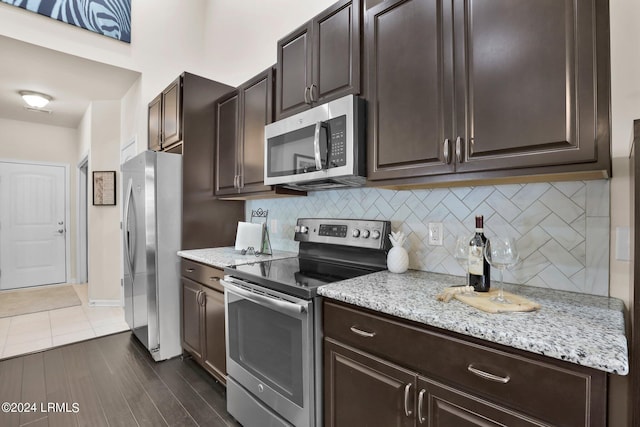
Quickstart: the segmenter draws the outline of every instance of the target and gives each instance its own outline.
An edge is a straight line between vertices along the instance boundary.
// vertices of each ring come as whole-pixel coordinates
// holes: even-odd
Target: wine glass
[[[490,300],[501,304],[507,304],[512,302],[504,297],[503,288],[503,282],[504,270],[515,266],[519,260],[519,256],[515,239],[510,237],[497,236],[487,240],[484,251],[485,258],[490,265],[500,271],[499,290],[497,296],[490,298]]]
[[[469,246],[469,244],[471,237],[467,235],[458,235],[456,238],[456,243],[454,249],[454,257],[464,271],[468,273]]]

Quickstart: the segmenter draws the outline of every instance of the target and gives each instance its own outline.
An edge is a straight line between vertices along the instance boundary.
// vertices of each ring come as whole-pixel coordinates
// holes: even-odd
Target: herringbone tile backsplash
[[[251,216],[251,210],[260,208],[269,210],[268,223],[272,246],[277,249],[297,251],[297,242],[293,241],[294,227],[298,217],[385,219],[391,220],[393,230],[403,230],[408,237],[405,247],[410,254],[410,268],[456,275],[465,274],[452,255],[457,234],[472,234],[477,213],[485,216],[485,236],[506,235],[516,237],[522,261],[514,270],[504,273],[507,282],[608,296],[609,262],[609,182],[605,180],[544,183],[450,188],[426,190],[399,191],[371,188],[364,188],[310,192],[307,197],[255,200],[246,202],[247,218]],[[442,222],[444,226],[444,246],[428,246],[428,225],[432,222]]]

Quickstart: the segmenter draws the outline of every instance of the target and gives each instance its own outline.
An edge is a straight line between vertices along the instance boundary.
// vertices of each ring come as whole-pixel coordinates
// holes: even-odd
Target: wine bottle
[[[469,285],[473,287],[476,292],[488,292],[490,288],[490,266],[484,256],[484,249],[487,243],[487,239],[484,234],[483,227],[483,215],[478,215],[475,219],[476,224],[475,233],[469,244],[468,270],[469,276]]]

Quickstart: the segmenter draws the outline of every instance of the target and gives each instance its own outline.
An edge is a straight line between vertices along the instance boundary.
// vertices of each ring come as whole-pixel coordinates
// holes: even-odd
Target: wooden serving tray
[[[498,290],[491,290],[488,292],[460,293],[453,296],[458,300],[486,312],[492,313],[515,312],[528,312],[537,310],[541,308],[540,304],[531,301],[525,298],[505,291],[503,296],[512,303],[508,304],[502,304],[489,300],[498,295]]]

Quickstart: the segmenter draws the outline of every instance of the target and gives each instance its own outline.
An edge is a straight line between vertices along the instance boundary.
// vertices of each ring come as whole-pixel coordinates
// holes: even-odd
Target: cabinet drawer
[[[182,259],[182,276],[189,278],[210,288],[215,289],[224,293],[224,289],[220,283],[220,281],[224,276],[223,270],[186,259]]]
[[[335,339],[384,358],[446,383],[452,383],[473,393],[518,410],[559,426],[582,426],[605,421],[604,396],[606,389],[606,373],[568,364],[547,362],[514,354],[466,341],[349,307],[325,301],[324,310],[324,335]]]

